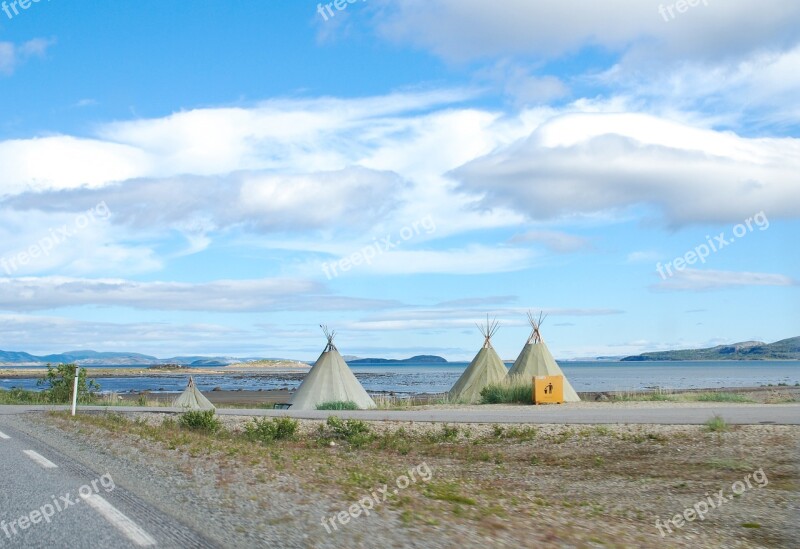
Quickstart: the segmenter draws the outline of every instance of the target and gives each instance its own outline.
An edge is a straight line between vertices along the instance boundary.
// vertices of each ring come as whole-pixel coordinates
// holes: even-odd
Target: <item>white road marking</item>
[[[36,452],[32,450],[24,450],[23,452],[31,459],[40,465],[45,468],[57,468],[57,465],[52,462],[46,458]]]
[[[138,546],[152,546],[156,545],[156,541],[146,532],[134,522],[99,495],[93,493],[86,496],[81,495],[82,499],[105,518],[131,541]]]
[[[0,439],[4,439],[5,440],[10,439],[10,437],[2,432],[0,432]]]

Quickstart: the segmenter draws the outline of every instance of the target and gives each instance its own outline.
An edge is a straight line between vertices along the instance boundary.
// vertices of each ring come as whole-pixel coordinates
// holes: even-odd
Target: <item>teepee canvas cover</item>
[[[542,314],[537,321],[530,312],[528,317],[532,327],[532,333],[523,349],[509,372],[509,377],[517,377],[524,378],[526,382],[532,382],[533,376],[564,376],[564,401],[569,402],[577,402],[581,400],[560,368],[541,337],[540,330],[543,320]]]
[[[214,410],[215,407],[197,388],[192,377],[190,377],[188,385],[184,392],[173,402],[173,407],[180,408],[184,408],[192,410]]]
[[[480,400],[480,391],[488,385],[500,382],[506,377],[508,370],[494,349],[491,344],[491,338],[497,330],[498,325],[496,321],[490,323],[487,316],[486,327],[477,326],[484,336],[484,345],[448,393],[448,398],[453,401],[463,401],[474,402]]]
[[[375,408],[375,403],[356,378],[342,357],[333,343],[335,332],[329,332],[325,326],[321,326],[328,340],[327,346],[290,400],[291,410],[315,410],[318,405],[325,403],[347,401],[354,402],[360,409]]]

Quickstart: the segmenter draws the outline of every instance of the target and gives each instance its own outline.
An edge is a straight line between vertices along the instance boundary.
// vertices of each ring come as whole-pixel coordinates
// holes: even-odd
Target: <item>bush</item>
[[[499,383],[489,385],[480,392],[482,404],[495,404],[510,403],[533,404],[533,391],[532,384],[519,379],[510,379],[506,378]]]
[[[267,444],[277,440],[288,440],[293,439],[298,428],[299,422],[293,419],[286,417],[278,418],[264,418],[258,419],[254,418],[250,423],[245,424],[244,429],[244,436],[249,440]]]
[[[360,409],[356,403],[351,401],[332,401],[320,404],[315,408],[318,410],[358,410]]]
[[[729,428],[725,420],[719,415],[715,415],[714,417],[709,419],[705,424],[705,427],[708,432],[723,432],[728,430]]]
[[[365,445],[370,442],[374,438],[370,428],[365,422],[358,420],[343,420],[335,416],[330,416],[325,423],[332,436],[331,438],[336,438],[346,440],[352,447],[360,447]]]
[[[222,424],[216,416],[215,410],[207,410],[203,411],[189,411],[182,414],[179,419],[178,423],[182,428],[209,433],[216,433],[222,428]]]
[[[60,364],[55,368],[48,364],[45,378],[37,380],[37,386],[47,386],[42,392],[48,402],[62,404],[71,402],[77,364]],[[78,402],[83,403],[91,402],[101,387],[93,380],[87,380],[86,369],[81,368],[78,377]]]

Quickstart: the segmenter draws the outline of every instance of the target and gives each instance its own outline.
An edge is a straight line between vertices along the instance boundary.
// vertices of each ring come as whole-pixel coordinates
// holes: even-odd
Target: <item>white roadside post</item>
[[[78,392],[78,385],[80,368],[76,366],[75,372],[73,393],[71,413],[72,417],[76,415],[76,411]]]

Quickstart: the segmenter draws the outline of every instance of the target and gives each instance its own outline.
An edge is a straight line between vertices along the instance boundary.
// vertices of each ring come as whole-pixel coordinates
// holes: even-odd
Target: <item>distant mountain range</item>
[[[698,360],[800,360],[800,336],[782,340],[769,344],[757,341],[742,342],[729,345],[722,345],[709,348],[644,353],[640,355],[624,357],[622,361],[675,361]]]
[[[25,352],[4,351],[0,350],[0,365],[25,366],[32,366],[48,364],[73,363],[83,366],[98,365],[120,366],[131,365],[150,365],[173,364],[195,366],[222,366],[245,361],[258,360],[255,358],[248,358],[192,356],[181,356],[163,359],[152,356],[137,353],[119,352],[98,352],[90,350],[84,350],[40,356],[33,355]]]
[[[351,356],[344,357],[349,364],[357,364],[362,363],[381,364],[385,363],[389,364],[402,363],[447,363],[448,361],[444,358],[440,356],[430,355],[419,355],[404,359],[395,359],[373,358],[362,358]]]
[[[243,363],[261,360],[273,360],[259,357],[242,358],[234,357],[180,356],[162,359],[152,356],[138,353],[120,352],[99,352],[91,350],[84,350],[39,356],[24,352],[6,351],[0,350],[0,366],[42,366],[49,364],[73,363],[82,366],[146,366],[171,364],[187,366],[225,366],[230,364]],[[380,364],[411,363],[444,363],[448,361],[442,357],[430,355],[419,355],[405,359],[361,358],[353,356],[344,356],[345,360],[349,363],[376,363]]]

